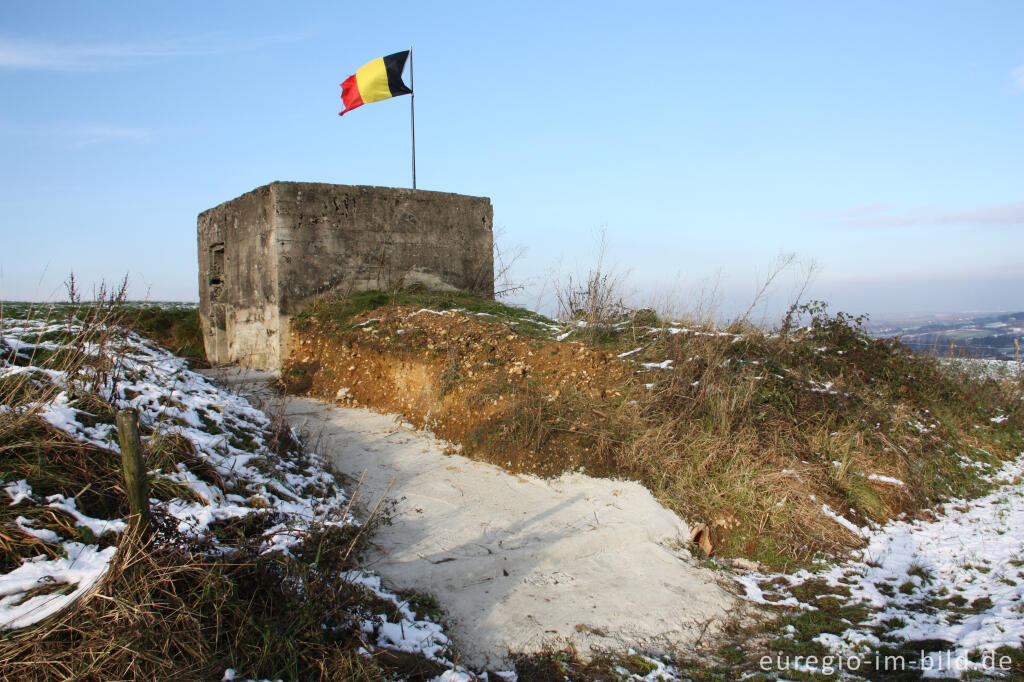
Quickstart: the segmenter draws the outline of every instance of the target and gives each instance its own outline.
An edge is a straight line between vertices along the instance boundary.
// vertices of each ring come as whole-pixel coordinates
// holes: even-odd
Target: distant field
[[[34,319],[50,317],[60,318],[89,303],[72,303],[65,301],[49,302],[0,301],[0,319],[9,318]],[[151,311],[157,310],[174,311],[198,311],[198,302],[154,301],[128,301],[121,304],[126,310]]]
[[[920,353],[947,357],[952,351],[956,357],[1013,360],[1019,344],[1024,338],[1024,313],[1004,314],[989,314],[978,316],[965,316],[951,321],[903,322],[878,327],[871,330],[872,336],[878,338],[897,337],[907,346]]]
[[[199,367],[207,365],[198,315],[198,304],[193,302],[125,301],[103,311],[104,318],[134,329],[143,335],[159,343],[176,354],[191,361],[193,365]],[[4,320],[25,319],[41,319],[59,322],[76,318],[80,319],[94,310],[92,303],[2,301],[0,305],[0,331],[4,326]]]

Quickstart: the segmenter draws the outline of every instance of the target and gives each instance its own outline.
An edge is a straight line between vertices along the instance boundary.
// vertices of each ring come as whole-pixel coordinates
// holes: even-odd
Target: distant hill
[[[990,358],[1008,360],[1014,359],[1015,348],[1014,340],[1024,341],[1024,312],[1011,313],[993,313],[925,316],[879,323],[871,326],[870,334],[878,338],[899,336],[904,343],[918,351],[938,355],[948,355],[954,342],[956,356]]]

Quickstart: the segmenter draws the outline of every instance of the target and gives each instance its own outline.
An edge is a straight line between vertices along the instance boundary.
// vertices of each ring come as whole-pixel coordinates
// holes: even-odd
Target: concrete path
[[[433,595],[444,610],[450,634],[469,665],[497,670],[508,666],[508,652],[533,652],[572,645],[581,653],[635,648],[656,654],[691,648],[708,639],[737,607],[737,599],[717,584],[714,573],[697,565],[688,552],[679,548],[689,529],[676,515],[660,506],[645,488],[635,483],[570,474],[551,480],[510,474],[491,465],[444,453],[447,445],[425,432],[414,430],[394,416],[328,405],[308,399],[287,398],[278,407],[311,447],[329,457],[337,471],[363,483],[356,494],[366,508],[387,492],[394,501],[390,524],[377,529],[364,564],[397,590],[413,589]]]

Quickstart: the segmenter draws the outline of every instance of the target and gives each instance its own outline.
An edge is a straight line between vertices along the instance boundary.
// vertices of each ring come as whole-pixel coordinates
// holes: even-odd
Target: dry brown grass
[[[63,510],[40,506],[0,504],[0,571],[10,571],[28,557],[61,555],[61,545],[48,544],[21,530],[13,519],[19,516],[33,520],[33,528],[52,530],[64,537],[102,546],[117,545],[115,559],[99,587],[59,614],[28,628],[0,633],[0,679],[39,680],[84,680],[219,679],[228,666],[261,678],[379,680],[396,671],[423,680],[441,673],[440,667],[415,657],[395,657],[379,662],[356,653],[364,644],[358,627],[360,615],[394,608],[344,581],[341,573],[355,567],[355,557],[366,538],[363,527],[310,529],[290,555],[261,554],[254,539],[274,520],[273,509],[216,526],[221,545],[214,550],[206,538],[180,535],[175,519],[156,515],[156,534],[145,544],[130,533],[94,537]],[[121,477],[119,456],[109,450],[81,443],[48,425],[31,412],[0,412],[0,465],[7,480],[27,479],[37,497],[60,493],[75,498],[79,510],[97,518],[121,518],[129,511]],[[149,438],[150,465],[172,466],[180,461],[213,484],[218,474],[196,457],[187,442],[170,436]],[[192,496],[188,488],[155,477],[151,495],[160,499]]]
[[[790,333],[768,332],[741,321],[724,330],[694,324],[682,332],[658,321],[649,311],[615,312],[582,343],[527,340],[508,326],[480,324],[488,318],[428,315],[408,318],[413,308],[387,307],[355,314],[348,327],[319,325],[315,316],[303,332],[303,362],[323,362],[312,390],[330,399],[343,387],[361,404],[403,414],[414,423],[428,425],[441,435],[462,444],[464,453],[513,470],[552,476],[569,469],[637,479],[690,522],[711,527],[716,554],[751,557],[778,569],[805,564],[818,553],[837,553],[859,545],[862,540],[822,512],[823,503],[859,526],[930,506],[949,495],[975,495],[985,487],[976,470],[963,466],[964,459],[990,467],[1024,450],[1020,434],[1024,413],[1020,383],[980,381],[934,359],[916,356],[896,342],[869,338],[856,317],[829,314],[821,303],[795,307],[787,316]],[[638,363],[672,361],[670,369],[645,369]],[[400,372],[405,385],[391,389],[388,372]],[[619,362],[613,355],[640,346],[644,349]],[[903,486],[868,477],[872,474],[900,479]],[[1009,416],[1001,425],[988,420],[999,411]],[[350,325],[380,318],[359,328]]]
[[[343,554],[352,539],[339,532],[311,532],[294,559],[241,552],[222,558],[209,558],[190,550],[189,541],[174,537],[165,520],[152,544],[142,546],[131,534],[122,539],[113,565],[99,589],[53,619],[31,628],[7,633],[0,641],[0,678],[16,680],[219,680],[226,668],[236,668],[256,677],[314,680],[377,680],[397,671],[419,680],[439,674],[441,667],[422,660],[367,659],[357,652],[363,644],[352,617],[362,609],[385,610],[388,605],[374,604],[363,592],[339,579],[337,572],[348,565],[310,568],[309,553]]]
[[[1022,417],[1019,387],[970,379],[932,359],[915,356],[894,342],[868,339],[854,318],[828,315],[817,305],[807,307],[812,327],[792,335],[769,334],[747,326],[737,338],[710,329],[663,335],[643,352],[649,360],[673,359],[674,369],[656,375],[647,400],[640,400],[640,421],[629,415],[635,437],[619,452],[618,471],[641,478],[668,504],[688,519],[704,521],[715,531],[715,542],[725,554],[745,554],[775,566],[804,563],[818,552],[856,546],[860,540],[820,511],[825,503],[860,526],[931,505],[946,495],[971,494],[980,490],[979,480],[962,466],[960,456],[993,464],[1020,453]],[[1005,425],[996,428],[987,420],[1000,409],[1012,416]],[[905,487],[868,479],[871,473],[904,480]]]

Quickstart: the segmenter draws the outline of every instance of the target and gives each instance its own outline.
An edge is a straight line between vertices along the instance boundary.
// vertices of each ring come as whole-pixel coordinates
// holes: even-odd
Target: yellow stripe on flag
[[[388,78],[383,58],[378,58],[361,67],[356,73],[356,79],[360,95],[364,103],[379,101],[393,97],[389,88]]]

